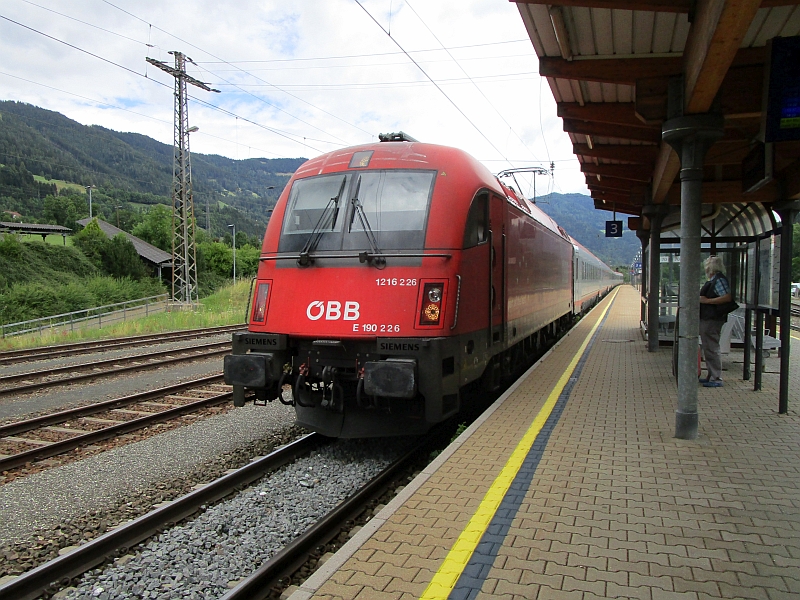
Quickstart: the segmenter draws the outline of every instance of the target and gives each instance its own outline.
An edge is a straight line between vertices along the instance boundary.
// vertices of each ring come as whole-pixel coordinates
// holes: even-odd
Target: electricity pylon
[[[186,73],[185,66],[187,61],[193,63],[192,59],[177,51],[170,51],[175,60],[175,67],[148,57],[147,62],[172,75],[175,79],[175,107],[172,197],[173,203],[172,234],[172,298],[174,302],[193,304],[198,300],[194,212],[192,191],[189,140],[189,134],[199,129],[188,125],[188,98],[185,84],[190,83],[207,91],[219,92]]]

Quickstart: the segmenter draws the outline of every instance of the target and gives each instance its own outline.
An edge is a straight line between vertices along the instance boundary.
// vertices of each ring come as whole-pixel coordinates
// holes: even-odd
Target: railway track
[[[170,342],[209,336],[243,330],[247,327],[243,325],[225,326],[190,330],[110,339],[40,347],[0,352],[0,365],[10,364],[90,353],[100,350],[105,351],[138,346],[151,342],[163,343],[167,336]]]
[[[108,560],[128,552],[128,549],[274,471],[307,454],[329,441],[313,432],[176,500],[154,510],[26,573],[0,587],[0,596],[23,600],[35,598],[44,593],[51,594],[71,583],[73,579]],[[241,600],[245,598],[265,598],[271,594],[274,586],[288,577],[314,553],[318,547],[331,541],[373,502],[387,491],[426,445],[422,443],[407,451],[358,490],[301,533],[223,597],[228,600]]]
[[[231,346],[231,341],[204,344],[188,348],[183,348],[161,351],[61,367],[51,368],[4,376],[0,377],[0,396],[25,393],[49,387],[64,385],[112,376],[127,372],[153,369],[172,364],[196,360],[228,353]],[[8,385],[16,382],[23,382],[18,385]]]
[[[22,421],[0,426],[0,472],[16,468],[34,461],[54,457],[74,449],[138,430],[165,421],[228,401],[232,398],[231,388],[222,383],[223,377],[219,374],[187,382]]]

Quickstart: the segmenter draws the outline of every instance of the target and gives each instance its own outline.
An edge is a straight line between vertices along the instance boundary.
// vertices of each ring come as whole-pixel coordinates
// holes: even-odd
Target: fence
[[[168,304],[168,293],[154,296],[97,307],[10,324],[0,325],[0,333],[2,338],[42,331],[48,329],[63,328],[72,331],[76,328],[108,325],[125,320],[129,317],[139,317],[164,311]]]

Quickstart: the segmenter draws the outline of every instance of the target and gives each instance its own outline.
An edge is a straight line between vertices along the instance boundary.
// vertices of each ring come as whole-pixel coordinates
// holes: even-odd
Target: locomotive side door
[[[489,238],[491,247],[489,271],[490,276],[489,295],[489,303],[490,323],[489,340],[490,346],[503,342],[504,334],[506,296],[505,279],[505,241],[506,235],[505,231],[506,199],[492,194],[490,198],[489,223]]]

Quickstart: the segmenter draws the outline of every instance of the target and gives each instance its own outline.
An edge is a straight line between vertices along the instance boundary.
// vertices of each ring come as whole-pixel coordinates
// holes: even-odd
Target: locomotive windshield
[[[372,250],[368,234],[371,229],[379,250],[418,250],[423,248],[428,213],[436,171],[381,170],[319,176],[295,181],[289,198],[279,246],[280,252],[303,251],[311,241],[317,250]]]

